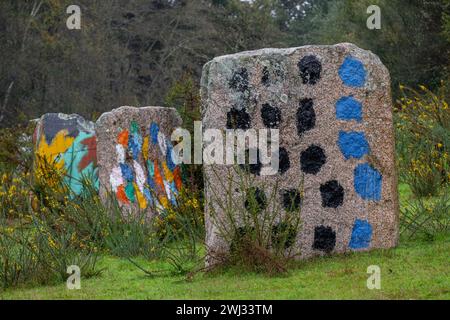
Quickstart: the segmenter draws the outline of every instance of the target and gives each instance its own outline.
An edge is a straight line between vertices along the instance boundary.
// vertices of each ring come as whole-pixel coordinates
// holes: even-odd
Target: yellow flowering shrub
[[[171,206],[154,219],[154,224],[159,238],[165,238],[169,233],[175,237],[181,237],[185,234],[190,233],[201,234],[203,229],[204,221],[203,207],[196,193],[188,192],[184,188],[177,198],[177,206]]]
[[[401,86],[402,97],[397,101],[396,110],[396,120],[397,146],[400,175],[404,182],[408,183],[416,196],[425,196],[436,195],[442,186],[446,187],[450,179],[450,110],[443,89],[437,94],[433,93],[424,86],[420,86],[417,90]]]
[[[38,187],[46,189],[53,192],[65,192],[64,188],[63,179],[66,174],[64,167],[60,165],[58,161],[54,160],[50,160],[46,157],[41,156],[38,154],[36,154],[35,165],[33,170],[34,174],[34,182]]]
[[[0,195],[0,200],[1,210],[3,214],[10,218],[15,218],[27,216],[30,192],[29,181],[30,176],[29,173],[23,173],[15,174],[11,172],[1,172]]]

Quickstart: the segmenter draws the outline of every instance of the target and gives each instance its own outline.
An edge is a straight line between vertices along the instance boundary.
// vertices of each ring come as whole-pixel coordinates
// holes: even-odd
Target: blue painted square
[[[152,177],[148,176],[147,178],[147,182],[150,188],[154,190],[156,189],[156,186],[154,181]]]
[[[351,238],[349,245],[350,249],[361,249],[368,248],[370,245],[372,234],[372,227],[370,223],[366,220],[364,220],[356,219],[356,220],[353,227]]]
[[[355,87],[363,87],[365,83],[366,79],[366,71],[361,61],[353,57],[349,56],[345,58],[345,59],[339,70],[339,75],[341,79],[346,86]]]
[[[142,137],[138,134],[132,134],[129,139],[128,146],[128,148],[132,151],[133,159],[136,160],[137,160],[140,153],[142,149]]]
[[[157,144],[158,143],[158,139],[159,127],[156,123],[153,122],[150,127],[150,132],[151,140],[153,144]]]
[[[170,140],[167,140],[167,146],[166,161],[168,168],[172,171],[175,169],[176,165],[173,160],[172,154],[173,150],[173,146]]]
[[[125,179],[125,180],[129,182],[133,182],[134,178],[134,174],[132,169],[126,164],[122,163],[120,163],[120,167],[121,169],[122,175]]]
[[[153,206],[153,197],[150,190],[146,185],[144,188],[144,194],[145,198],[149,201],[149,205],[152,206]]]
[[[368,163],[364,163],[357,166],[354,171],[354,187],[357,194],[361,196],[362,199],[367,200],[373,200],[378,201],[381,199],[382,183],[382,176],[379,171],[375,169],[370,165]]]
[[[340,149],[342,153],[346,159],[355,158],[359,159],[368,154],[369,152],[369,145],[367,141],[363,132],[353,132],[355,131],[350,132],[340,131],[339,133],[338,144]]]
[[[362,104],[351,96],[343,97],[338,100],[336,104],[336,115],[337,119],[344,120],[355,120],[361,123],[362,119]]]
[[[177,191],[175,183],[173,180],[169,185],[170,190],[172,194],[172,196],[170,200],[172,203],[172,204],[176,206],[177,205],[176,196],[177,194],[178,196],[178,189]]]

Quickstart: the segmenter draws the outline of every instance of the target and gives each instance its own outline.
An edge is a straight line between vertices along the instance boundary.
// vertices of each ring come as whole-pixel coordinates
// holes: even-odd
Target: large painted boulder
[[[57,171],[59,175],[63,177],[65,183],[70,190],[70,195],[73,196],[79,195],[82,191],[84,186],[84,180],[88,179],[93,186],[98,189],[98,182],[96,142],[94,123],[86,120],[81,116],[74,114],[70,115],[59,113],[49,113],[44,115],[37,121],[33,138],[35,151],[35,174],[44,179],[50,179],[55,176],[44,172],[49,169]],[[46,181],[51,185],[53,181]]]
[[[375,54],[348,43],[329,46],[308,46],[284,49],[264,49],[217,57],[204,66],[202,80],[203,127],[205,131],[209,129],[278,129],[280,141],[279,158],[279,172],[275,175],[263,176],[261,166],[255,166],[248,174],[253,176],[257,184],[278,181],[280,191],[275,200],[288,215],[285,199],[287,195],[293,195],[295,206],[300,206],[301,229],[290,244],[298,250],[302,258],[330,253],[393,247],[398,243],[398,208],[396,171],[394,159],[394,137],[389,72]],[[223,221],[225,214],[223,208],[214,203],[211,195],[224,193],[223,182],[231,177],[213,172],[223,170],[223,165],[216,164],[205,166],[206,222],[206,244],[210,252],[228,250],[230,245],[221,233],[216,221]],[[262,188],[258,195],[259,200],[267,198],[269,190]],[[246,210],[244,201],[236,205],[235,212]],[[212,218],[212,205],[216,216]]]
[[[106,203],[113,197],[117,200],[124,212],[147,212],[150,217],[164,210],[172,204],[176,205],[176,197],[182,187],[182,182],[180,168],[175,162],[172,156],[172,145],[170,137],[174,129],[182,125],[181,119],[175,109],[160,107],[146,107],[140,108],[124,106],[101,115],[96,124],[97,144],[97,151],[100,185],[100,195]]]

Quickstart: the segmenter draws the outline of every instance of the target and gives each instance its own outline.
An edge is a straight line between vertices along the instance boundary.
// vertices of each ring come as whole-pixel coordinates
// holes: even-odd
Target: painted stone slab
[[[286,194],[293,194],[302,201],[295,201],[300,206],[301,228],[292,245],[299,249],[302,258],[330,253],[393,247],[398,243],[398,214],[397,181],[394,160],[394,142],[389,73],[377,56],[348,43],[331,46],[308,46],[284,49],[264,49],[217,57],[204,66],[202,79],[203,129],[279,129],[280,145],[280,170],[276,176],[260,176],[260,166],[249,173],[255,176],[256,181],[278,180],[281,191],[276,201],[283,207]],[[229,250],[229,245],[220,234],[211,216],[210,205],[205,205],[206,243],[210,251]],[[213,174],[213,170],[222,170],[220,165],[205,166],[205,186],[206,202],[212,202],[211,195],[221,193],[221,178]],[[217,215],[224,214],[222,208],[216,207]],[[303,190],[294,190],[302,181]],[[235,210],[246,210],[243,205]]]
[[[89,179],[94,186],[98,189],[98,178],[96,150],[97,146],[94,127],[94,123],[86,120],[81,116],[74,114],[70,115],[59,113],[49,113],[43,115],[37,122],[33,138],[35,149],[35,170],[37,174],[43,167],[49,165],[56,168],[64,177],[64,181],[70,189],[73,196],[81,193],[83,189],[82,179]]]
[[[115,197],[125,212],[147,211],[150,216],[162,211],[171,204],[176,204],[176,196],[182,187],[181,170],[172,157],[172,151],[173,147],[170,138],[173,130],[181,125],[181,119],[175,109],[160,107],[146,107],[140,108],[124,106],[101,115],[96,124],[96,130],[98,145],[97,150],[101,197],[105,201],[111,196]]]

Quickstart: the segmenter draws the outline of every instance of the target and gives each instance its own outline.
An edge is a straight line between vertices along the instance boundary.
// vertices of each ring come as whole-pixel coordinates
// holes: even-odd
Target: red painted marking
[[[179,166],[177,166],[174,170],[173,172],[175,184],[178,191],[180,191],[182,188],[182,183],[181,170]]]
[[[127,131],[126,129],[119,133],[118,138],[118,143],[126,147],[128,146],[129,134],[128,129]]]
[[[96,138],[95,136],[88,138],[87,138],[80,142],[87,147],[87,153],[81,160],[78,166],[78,169],[80,172],[86,168],[90,163],[94,163],[94,167],[96,165],[97,159],[97,153],[96,151],[97,147]]]
[[[118,200],[121,202],[125,204],[129,204],[129,200],[125,192],[125,189],[123,185],[120,185],[117,190],[116,195]]]
[[[159,161],[155,160],[154,165],[154,180],[157,185],[164,191],[165,190],[164,187],[163,179],[159,168],[158,162]]]

